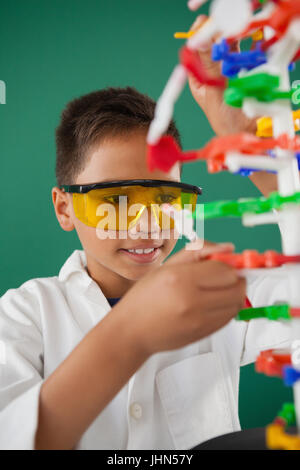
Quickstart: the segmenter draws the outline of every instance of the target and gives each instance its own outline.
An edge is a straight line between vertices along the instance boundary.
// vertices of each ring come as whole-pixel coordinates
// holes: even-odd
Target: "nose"
[[[135,235],[139,238],[157,238],[161,230],[159,223],[158,218],[154,210],[150,207],[144,206],[134,226],[129,229],[130,233]]]

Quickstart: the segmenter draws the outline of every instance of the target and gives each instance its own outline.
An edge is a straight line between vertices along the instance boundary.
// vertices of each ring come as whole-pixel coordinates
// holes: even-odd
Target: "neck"
[[[86,253],[87,265],[87,271],[90,276],[98,285],[102,291],[106,298],[119,298],[123,296],[130,288],[136,281],[127,279],[114,272],[102,265],[96,260]]]

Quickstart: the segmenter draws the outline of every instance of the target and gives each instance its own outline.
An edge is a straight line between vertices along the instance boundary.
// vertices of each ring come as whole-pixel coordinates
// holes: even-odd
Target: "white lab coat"
[[[260,350],[285,345],[290,339],[290,326],[261,319],[248,323],[233,321],[210,337],[176,350],[154,354],[148,359],[123,388],[100,414],[78,442],[76,449],[188,449],[210,438],[240,429],[238,414],[239,365],[253,361]],[[8,290],[0,300],[0,449],[33,449],[38,416],[38,404],[41,385],[91,329],[108,313],[111,308],[102,292],[86,271],[86,258],[83,251],[77,250],[67,259],[57,276],[30,280],[18,288]],[[272,303],[286,288],[283,278],[274,290],[267,277],[263,281],[253,277],[249,282],[249,296],[255,306]],[[130,316],[127,324],[130,329]]]

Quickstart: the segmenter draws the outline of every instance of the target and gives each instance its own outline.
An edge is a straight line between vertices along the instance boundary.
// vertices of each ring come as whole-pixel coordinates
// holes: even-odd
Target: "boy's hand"
[[[206,115],[209,122],[216,135],[223,135],[243,132],[256,133],[256,119],[251,119],[246,116],[241,109],[234,108],[229,106],[224,103],[223,96],[224,90],[216,87],[211,87],[200,84],[191,74],[188,79],[191,92],[194,98]],[[254,172],[249,178],[266,198],[270,193],[277,190],[277,176],[264,171]],[[206,50],[199,50],[200,56],[209,74],[214,77],[221,77],[221,69],[220,62],[214,62],[211,58],[211,52],[212,44],[210,44]],[[200,27],[208,18],[204,15],[200,15],[190,29],[194,30]],[[232,49],[232,51],[239,51],[239,45],[237,42]],[[215,37],[215,41],[219,38]]]
[[[232,108],[224,103],[223,96],[224,90],[220,88],[203,85],[198,82],[192,75],[189,75],[189,84],[191,92],[193,96],[206,115],[212,128],[217,135],[223,135],[242,132],[246,132],[255,133],[256,129],[256,119],[250,119],[245,116],[241,109]],[[213,77],[222,77],[221,70],[221,66],[220,62],[214,62],[211,58],[212,43],[207,45],[207,49],[199,50],[199,54],[208,73]],[[208,18],[204,15],[199,15],[190,30],[197,30]],[[232,49],[232,51],[239,51],[239,45],[237,42]],[[216,41],[218,37],[213,38]]]
[[[245,280],[239,277],[236,270],[220,262],[203,260],[203,254],[209,254],[207,247],[204,252],[182,250],[167,261],[164,265],[147,275],[134,285],[118,304],[119,308],[123,304],[123,311],[127,312],[129,316],[128,321],[129,327],[145,353],[149,356],[159,351],[176,349],[205,337],[219,329],[232,319],[243,308],[246,291]],[[216,250],[210,248],[210,252]]]

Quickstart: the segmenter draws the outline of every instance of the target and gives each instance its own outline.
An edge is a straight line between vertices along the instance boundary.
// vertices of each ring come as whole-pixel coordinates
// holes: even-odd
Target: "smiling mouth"
[[[142,254],[148,254],[153,252],[156,248],[152,247],[154,248],[138,249],[129,249],[125,251],[127,251],[131,253]]]
[[[155,247],[140,248],[126,249],[120,249],[119,251],[131,259],[138,262],[144,263],[151,262],[157,259],[157,258],[161,252],[161,248],[164,246],[162,245]]]

